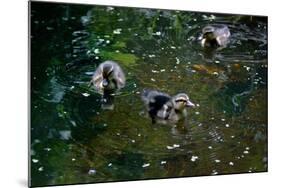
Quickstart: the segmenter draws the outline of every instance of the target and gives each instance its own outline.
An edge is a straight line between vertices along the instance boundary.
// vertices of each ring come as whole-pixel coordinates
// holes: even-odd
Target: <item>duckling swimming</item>
[[[152,118],[152,122],[155,123],[157,118],[157,120],[164,120],[172,122],[176,122],[183,118],[187,116],[187,107],[193,107],[195,106],[189,99],[188,95],[184,93],[180,93],[176,95],[171,97],[170,95],[154,90],[144,90],[141,97],[147,108],[147,110],[151,118]]]
[[[202,29],[203,36],[202,37],[201,43],[202,47],[216,47],[214,48],[221,47],[225,47],[229,41],[230,34],[230,30],[229,29],[226,25],[220,24],[214,24],[212,25],[208,25]]]
[[[112,93],[124,87],[125,85],[125,76],[123,71],[119,65],[116,62],[112,61],[106,61],[99,65],[91,79],[90,84],[95,86],[94,87],[99,93],[103,94],[108,93]]]

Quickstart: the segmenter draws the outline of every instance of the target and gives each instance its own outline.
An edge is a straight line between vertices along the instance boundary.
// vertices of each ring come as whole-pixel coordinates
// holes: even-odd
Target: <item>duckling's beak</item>
[[[195,106],[191,101],[187,101],[186,106],[189,107],[195,107]]]

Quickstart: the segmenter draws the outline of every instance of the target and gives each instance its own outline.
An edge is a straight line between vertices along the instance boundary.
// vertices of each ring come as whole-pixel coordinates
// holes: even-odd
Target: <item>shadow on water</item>
[[[31,11],[31,142],[31,170],[33,186],[157,178],[251,172],[267,171],[267,19],[262,17],[171,11],[93,6],[54,4],[32,2]],[[145,88],[153,88],[174,95],[181,92],[187,93],[197,107],[188,111],[187,122],[182,121],[172,124],[151,124],[151,119],[143,114],[144,107],[139,94]],[[127,84],[114,98],[110,96],[102,96],[88,86],[91,77],[99,64],[109,59],[119,62],[126,74]],[[231,32],[231,39],[227,48],[207,51],[200,46],[201,29],[208,23],[226,24]]]

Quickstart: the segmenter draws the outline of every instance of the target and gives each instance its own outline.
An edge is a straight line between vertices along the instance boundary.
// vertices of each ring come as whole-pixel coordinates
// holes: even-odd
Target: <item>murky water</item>
[[[189,176],[210,175],[267,171],[267,18],[257,17],[202,13],[127,8],[99,7],[92,6],[33,3],[31,9],[31,157],[32,186],[44,185],[67,184]],[[150,119],[143,113],[144,107],[139,94],[145,88],[156,89],[173,95],[180,92],[187,92],[197,107],[188,111],[188,124],[187,129],[181,121],[172,125],[152,124]],[[103,61],[109,59],[117,61],[123,68],[127,78],[127,85],[115,97],[113,110],[101,110],[101,96],[87,85],[97,66]],[[231,40],[227,47],[219,51],[204,50],[200,45],[200,31],[208,23],[222,23],[227,25],[231,32]]]

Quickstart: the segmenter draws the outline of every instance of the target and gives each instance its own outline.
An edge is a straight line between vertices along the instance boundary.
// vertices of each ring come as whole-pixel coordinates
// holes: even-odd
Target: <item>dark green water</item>
[[[31,157],[31,186],[129,180],[175,177],[257,172],[267,171],[267,22],[267,18],[217,14],[126,8],[120,8],[38,3],[33,2],[31,8]],[[151,124],[151,120],[143,114],[144,107],[140,98],[140,92],[145,88],[153,88],[173,95],[180,92],[187,92],[192,102],[196,103],[196,108],[190,109],[188,116],[188,128],[184,128],[183,122],[172,125]],[[100,94],[87,87],[92,74],[101,62],[109,59],[119,62],[126,74],[127,84],[115,98],[115,108],[111,111],[101,109]],[[202,49],[199,40],[202,27],[210,23],[223,23],[229,27],[232,35],[229,45],[222,50],[210,52]]]

